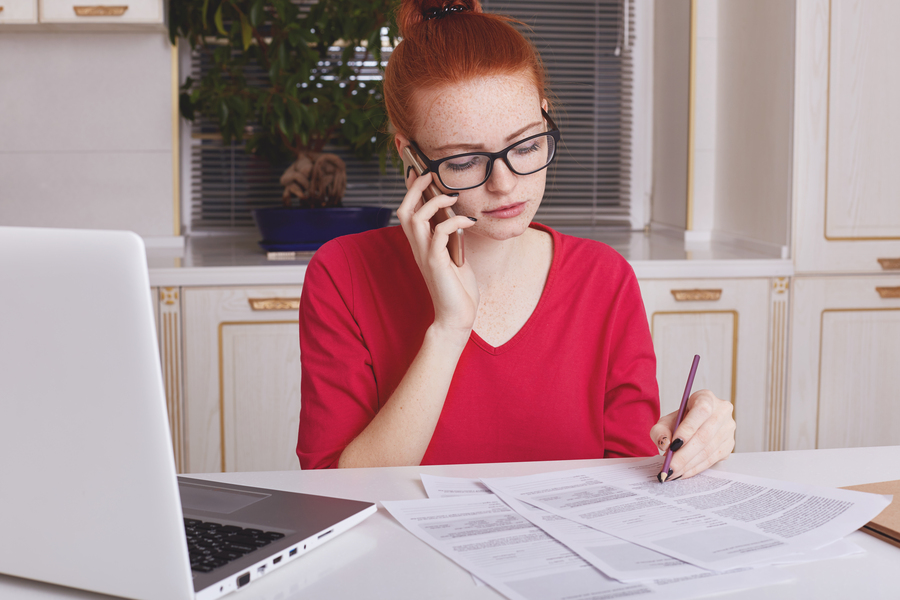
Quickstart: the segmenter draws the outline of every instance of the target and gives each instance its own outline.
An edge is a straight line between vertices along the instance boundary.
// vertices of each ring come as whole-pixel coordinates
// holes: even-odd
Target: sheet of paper
[[[620,539],[507,496],[500,495],[501,499],[522,516],[571,549],[588,562],[609,576],[624,582],[680,576],[708,572],[700,568]],[[429,498],[442,498],[492,493],[490,489],[477,479],[442,477],[422,474],[421,479]],[[784,565],[836,558],[864,553],[860,546],[845,540],[841,540],[818,549],[800,554],[791,554],[775,560],[773,564]],[[485,585],[476,578],[479,585]]]
[[[718,571],[785,560],[792,554],[803,554],[839,540],[876,516],[890,501],[884,496],[770,480],[720,471],[707,471],[689,479],[660,483],[655,479],[659,468],[658,457],[641,461],[511,478],[491,478],[482,480],[490,489],[617,537],[706,569]]]
[[[565,546],[519,515],[492,493],[478,495],[404,501],[385,501],[381,504],[410,532],[512,600],[570,600],[574,598],[589,598],[593,600],[613,600],[619,598],[657,598],[676,599],[756,587],[790,580],[787,575],[775,568],[755,569],[720,575],[709,573],[693,577],[634,583],[622,583],[605,576]]]
[[[620,539],[583,524],[579,523],[517,500],[499,491],[500,498],[519,514],[568,547],[606,575],[623,582],[645,581],[649,579],[692,576],[704,574],[709,571],[666,555]],[[422,473],[421,479],[429,497],[456,497],[467,494],[492,493],[485,485],[477,480],[431,476]]]

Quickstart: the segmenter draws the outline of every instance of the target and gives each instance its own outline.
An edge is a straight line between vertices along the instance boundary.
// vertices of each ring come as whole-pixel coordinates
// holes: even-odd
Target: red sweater
[[[657,451],[648,431],[660,416],[654,352],[639,288],[630,265],[612,249],[599,242],[567,236],[540,225],[532,225],[553,235],[554,255],[543,294],[531,317],[514,337],[499,347],[492,347],[473,332],[459,360],[443,409],[422,464],[502,462],[655,455]],[[335,467],[344,448],[364,429],[395,390],[418,351],[434,317],[432,302],[401,228],[393,227],[335,239],[318,250],[307,268],[300,307],[301,407],[297,453],[303,469]]]

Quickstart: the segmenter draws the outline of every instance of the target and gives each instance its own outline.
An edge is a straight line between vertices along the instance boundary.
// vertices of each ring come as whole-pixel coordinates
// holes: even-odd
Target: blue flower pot
[[[383,227],[387,225],[392,213],[392,209],[379,207],[335,207],[329,208],[301,209],[297,208],[273,208],[252,210],[258,228],[264,239],[258,243],[267,251],[294,251],[315,250],[328,241],[340,236]]]

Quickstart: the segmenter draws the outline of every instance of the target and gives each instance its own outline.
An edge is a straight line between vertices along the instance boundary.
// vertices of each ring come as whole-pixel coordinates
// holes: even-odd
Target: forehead
[[[483,144],[490,147],[504,145],[508,136],[530,123],[541,121],[540,95],[531,80],[523,75],[506,75],[473,79],[463,83],[419,93],[416,98],[417,126],[414,139],[423,147],[434,148],[454,143]]]

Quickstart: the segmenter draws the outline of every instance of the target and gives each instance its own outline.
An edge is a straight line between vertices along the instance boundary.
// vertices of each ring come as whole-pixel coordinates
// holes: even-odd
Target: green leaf
[[[245,14],[241,13],[240,18],[241,28],[242,32],[242,36],[243,50],[246,52],[249,48],[251,44],[253,37],[253,29],[250,24]]]
[[[264,8],[264,4],[263,0],[255,0],[251,8],[250,13],[250,22],[254,27],[258,27],[263,21],[265,14]]]
[[[228,35],[224,27],[223,20],[223,11],[224,5],[220,4],[216,11],[214,17],[214,21],[217,29],[221,35],[226,36]]]
[[[204,30],[208,28],[207,18],[207,14],[208,10],[209,0],[203,0],[201,12],[202,24]]]

